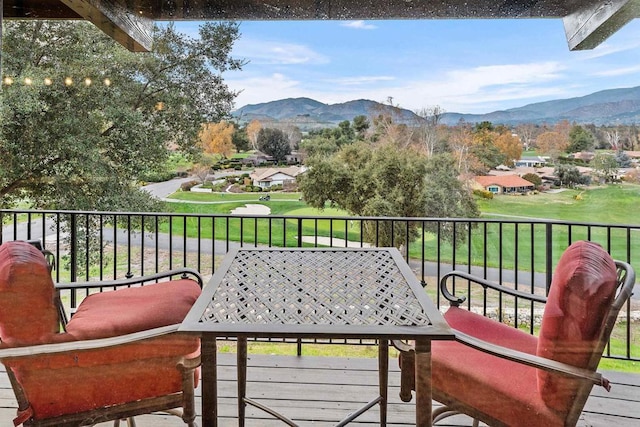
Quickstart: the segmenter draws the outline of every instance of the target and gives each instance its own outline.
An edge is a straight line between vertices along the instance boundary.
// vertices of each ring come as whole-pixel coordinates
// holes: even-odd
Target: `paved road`
[[[154,183],[141,187],[142,190],[146,191],[158,199],[162,199],[179,190],[182,183],[190,181],[194,179],[193,177],[188,177],[184,178],[177,178],[166,182]]]

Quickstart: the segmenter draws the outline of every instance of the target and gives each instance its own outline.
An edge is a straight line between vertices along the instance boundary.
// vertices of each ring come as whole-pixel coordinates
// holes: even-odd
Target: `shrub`
[[[542,185],[542,179],[536,174],[532,173],[528,173],[524,175],[523,174],[522,178],[530,182],[536,186],[537,187],[541,185]]]
[[[487,199],[492,199],[494,198],[494,194],[492,192],[485,190],[479,189],[475,189],[474,191],[473,189],[473,194],[480,197]]]
[[[194,186],[199,184],[199,181],[195,180],[190,180],[192,181],[188,181],[181,184],[181,187],[180,187],[182,191],[188,191]]]

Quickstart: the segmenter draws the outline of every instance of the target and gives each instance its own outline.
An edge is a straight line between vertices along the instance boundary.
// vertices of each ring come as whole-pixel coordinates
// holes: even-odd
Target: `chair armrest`
[[[458,277],[480,285],[486,290],[488,288],[513,296],[535,302],[546,303],[546,297],[533,294],[516,290],[462,271],[454,270],[442,276],[439,283],[440,291],[445,298],[454,306],[458,306],[466,300],[466,296],[458,297],[452,294],[447,288],[447,279]]]
[[[158,337],[177,332],[180,325],[175,324],[166,326],[124,335],[113,337],[90,340],[65,342],[63,343],[47,344],[10,348],[0,349],[0,360],[11,358],[25,357],[52,354],[62,353],[70,351],[78,351],[99,349],[118,346]]]
[[[93,281],[74,282],[66,283],[56,283],[54,287],[58,290],[85,289],[94,288],[128,286],[153,281],[173,276],[180,275],[185,279],[192,275],[202,289],[203,285],[203,279],[201,275],[197,270],[189,268],[178,268],[149,275],[124,279],[111,280]]]
[[[454,330],[455,340],[474,349],[505,359],[543,370],[562,374],[567,376],[590,381],[592,383],[603,387],[609,391],[610,387],[609,381],[599,373],[564,363],[500,346],[481,340],[464,333]]]

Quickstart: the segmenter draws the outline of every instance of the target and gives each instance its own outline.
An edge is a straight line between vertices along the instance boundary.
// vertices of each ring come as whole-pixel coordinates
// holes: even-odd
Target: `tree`
[[[473,144],[470,148],[470,153],[482,164],[482,168],[475,167],[473,172],[480,173],[484,173],[493,168],[506,162],[506,156],[500,150],[496,144],[497,134],[492,123],[487,121],[475,125],[472,135]]]
[[[569,134],[569,144],[567,150],[568,152],[573,153],[585,151],[589,151],[593,150],[595,143],[595,139],[593,135],[586,129],[579,125],[575,125],[571,130]]]
[[[522,144],[519,138],[511,133],[510,130],[502,133],[496,138],[495,143],[496,148],[504,155],[505,161],[506,166],[514,166],[514,161],[520,159],[522,152]]]
[[[172,25],[155,29],[153,51],[148,54],[136,54],[127,51],[89,23],[61,21],[10,21],[3,23],[3,72],[17,83],[3,87],[0,111],[0,204],[9,205],[17,198],[30,200],[35,207],[63,209],[142,210],[155,209],[148,194],[139,190],[135,184],[137,177],[162,165],[167,157],[169,143],[188,153],[198,153],[198,133],[203,122],[217,121],[228,115],[236,94],[228,89],[220,75],[222,71],[241,68],[243,63],[229,56],[233,43],[239,37],[238,25],[233,23],[205,23],[200,28],[200,40],[176,33]],[[27,77],[33,81],[31,85],[22,84]]]
[[[282,130],[272,128],[264,128],[259,131],[257,140],[258,148],[260,151],[273,157],[276,162],[281,162],[287,159],[285,157],[291,153],[291,148],[287,137]]]
[[[555,168],[554,173],[559,182],[559,186],[566,186],[572,188],[576,185],[583,183],[583,179],[579,171],[576,166],[572,165],[560,164]]]
[[[536,140],[538,151],[551,157],[554,161],[564,152],[565,152],[568,146],[568,139],[560,133],[553,131],[548,131],[539,135]]]
[[[246,125],[246,133],[248,137],[250,143],[254,150],[258,150],[258,135],[261,129],[262,129],[262,125],[259,121],[254,119]]]
[[[426,169],[427,184],[425,202],[425,213],[427,217],[436,218],[474,218],[479,217],[480,213],[471,191],[463,185],[462,181],[458,179],[458,172],[455,166],[455,159],[449,154],[437,154],[430,157]],[[435,233],[440,232],[441,236],[450,241],[461,242],[466,237],[464,227],[454,229],[452,223],[441,223],[440,225],[430,222],[424,225],[425,229]]]
[[[521,124],[516,127],[516,132],[519,136],[524,146],[524,150],[529,150],[535,143],[537,131],[536,125],[529,123],[524,123],[526,124]]]
[[[427,156],[433,156],[438,140],[438,127],[444,111],[441,107],[436,106],[432,108],[424,108],[416,112],[417,118],[418,116],[416,136],[419,142],[425,149]]]
[[[476,205],[468,192],[461,191],[453,158],[447,155],[445,160],[438,155],[430,159],[410,148],[399,148],[391,144],[374,145],[359,142],[343,147],[332,157],[313,157],[309,163],[309,170],[299,178],[299,186],[308,205],[321,209],[328,203],[348,211],[351,215],[366,216],[395,216],[410,217],[475,215],[477,210],[467,208]],[[365,239],[380,245],[404,245],[416,236],[417,224],[410,224],[409,235],[404,227],[389,221],[375,224],[370,222],[364,224]]]
[[[233,124],[225,121],[221,121],[217,123],[208,123],[204,125],[200,135],[200,139],[205,153],[210,154],[217,154],[225,158],[229,157],[233,152],[234,147],[233,142],[233,135],[235,132],[235,128]]]
[[[604,182],[611,182],[615,180],[617,176],[618,168],[618,164],[614,155],[608,153],[598,152],[594,157],[591,162],[591,166],[595,174],[599,176]]]
[[[367,130],[369,129],[370,125],[369,121],[366,116],[362,115],[354,116],[353,123],[353,128],[355,132],[357,140],[364,140],[366,135]]]
[[[633,166],[631,159],[628,154],[624,151],[622,150],[618,150],[615,155],[615,159],[618,166],[618,167],[623,168],[629,168]]]
[[[248,150],[250,146],[250,143],[246,132],[246,128],[239,127],[237,123],[234,123],[234,132],[232,136],[232,142],[237,152],[243,152]]]
[[[530,182],[536,186],[537,187],[541,186],[542,184],[542,179],[537,174],[533,173],[527,173],[522,176],[522,178]]]

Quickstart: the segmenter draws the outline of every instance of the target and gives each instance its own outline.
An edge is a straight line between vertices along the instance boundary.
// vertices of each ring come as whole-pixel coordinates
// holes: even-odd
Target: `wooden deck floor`
[[[330,426],[375,397],[377,392],[377,361],[373,359],[352,359],[344,358],[249,355],[248,396],[268,405],[304,426]],[[640,426],[640,375],[634,375],[608,372],[607,376],[613,383],[612,391],[608,393],[600,387],[594,389],[578,425],[582,427]],[[235,354],[219,354],[219,408],[221,416],[220,427],[237,426],[236,409]],[[399,377],[396,359],[390,359],[388,425],[393,426],[414,426],[414,407],[412,403],[403,403],[398,399]],[[11,426],[15,413],[16,403],[5,372],[0,372],[0,426]],[[153,414],[136,418],[138,427],[159,427],[184,425],[178,418],[162,414]],[[271,419],[269,415],[249,406],[247,426],[271,427],[285,425]],[[372,426],[379,425],[377,407],[364,414],[354,422],[353,426]],[[470,419],[459,416],[442,421],[440,426],[456,426],[471,425]],[[197,389],[197,408],[200,409],[200,393]]]

